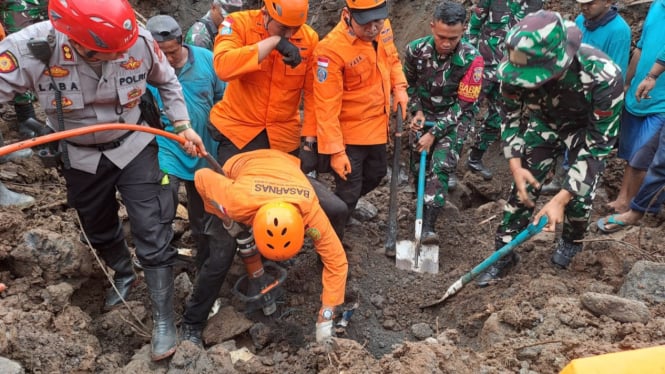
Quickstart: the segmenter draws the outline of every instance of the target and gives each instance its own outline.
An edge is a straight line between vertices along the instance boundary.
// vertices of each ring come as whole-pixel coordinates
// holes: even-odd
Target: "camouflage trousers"
[[[467,125],[448,126],[442,138],[436,139],[426,158],[426,175],[424,201],[425,206],[438,207],[444,207],[446,198],[448,193],[448,187],[449,175],[455,172],[459,160],[459,156],[464,140],[468,131]],[[412,149],[410,157],[410,168],[414,176],[416,187],[419,169],[420,153]],[[410,133],[411,144],[415,144],[419,135]],[[425,131],[430,130],[426,126]]]
[[[7,34],[10,34],[19,31],[28,26],[48,19],[47,8],[48,4],[48,0],[5,0],[0,3],[0,20],[5,27]],[[27,92],[23,94],[17,94],[14,98],[14,103],[21,104],[27,104],[36,100],[36,96],[32,92]]]
[[[560,134],[544,122],[532,117],[524,134],[525,143],[524,148],[524,154],[521,159],[522,167],[530,171],[534,177],[541,185],[545,184],[559,157],[563,157],[566,147],[570,149],[569,155],[572,167],[567,175],[577,174],[586,179],[585,170],[580,170],[574,161],[579,157],[587,157],[588,153],[583,148],[585,141],[584,133],[580,131],[568,134]],[[592,178],[591,188],[581,191],[572,191],[574,196],[565,207],[562,238],[567,241],[582,240],[588,226],[592,207],[592,203],[601,173],[597,173]],[[517,234],[524,230],[531,221],[534,208],[528,208],[519,201],[514,182],[508,199],[504,208],[502,221],[496,232],[495,240],[497,249],[511,241]],[[541,192],[528,185],[527,190],[529,198],[536,203]]]
[[[491,144],[499,138],[501,122],[500,105],[502,98],[499,90],[500,84],[494,81],[483,79],[481,94],[478,102],[482,104],[483,100],[487,105],[487,110],[484,114],[482,120],[481,125],[476,127],[473,147],[484,152],[488,149]]]

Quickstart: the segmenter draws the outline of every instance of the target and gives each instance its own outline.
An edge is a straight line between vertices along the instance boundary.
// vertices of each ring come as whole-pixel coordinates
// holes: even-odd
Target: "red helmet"
[[[308,0],[265,0],[265,6],[271,18],[272,18],[283,25],[291,27],[295,27],[303,25],[307,21],[308,5]]]
[[[266,259],[277,261],[282,261],[290,259],[300,251],[304,241],[304,226],[302,216],[298,209],[293,204],[280,201],[275,201],[263,205],[257,212],[253,221],[253,233],[258,250]]]
[[[137,39],[139,30],[134,12],[127,0],[50,0],[48,6],[48,15],[55,28],[86,48],[97,52],[112,53],[124,51],[130,48]]]

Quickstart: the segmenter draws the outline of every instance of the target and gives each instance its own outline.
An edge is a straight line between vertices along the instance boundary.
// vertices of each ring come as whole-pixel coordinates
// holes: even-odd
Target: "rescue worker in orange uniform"
[[[314,105],[317,127],[318,153],[331,155],[330,164],[335,173],[336,193],[347,205],[350,213],[354,210],[359,198],[375,188],[386,174],[388,129],[392,93],[392,110],[396,111],[398,105],[402,107],[403,117],[407,112],[408,96],[406,90],[407,84],[393,39],[393,31],[389,20],[386,0],[346,0],[347,6],[343,8],[340,22],[318,45],[313,55],[314,75]]]
[[[307,24],[308,0],[265,0],[265,6],[259,10],[251,10],[232,13],[222,22],[214,47],[214,68],[219,78],[227,83],[224,98],[213,107],[210,116],[213,136],[220,142],[218,160],[222,164],[232,156],[242,151],[270,148],[296,154],[299,148],[301,133],[312,137],[316,135],[312,101],[312,77],[310,59],[319,35]],[[304,93],[304,129],[302,129],[299,108]]]
[[[341,243],[322,208],[315,192],[308,179],[299,168],[299,161],[296,157],[274,150],[258,150],[239,154],[229,159],[223,166],[224,176],[206,168],[198,170],[195,175],[195,185],[204,201],[206,211],[220,217],[228,228],[241,224],[252,228],[259,253],[255,253],[257,269],[261,267],[260,256],[277,261],[284,261],[296,255],[302,246],[304,234],[310,237],[323,263],[321,306],[316,323],[316,342],[324,342],[332,336],[332,322],[334,315],[334,308],[344,302],[345,290],[348,267],[346,256]],[[244,260],[249,274],[253,273],[252,261]]]

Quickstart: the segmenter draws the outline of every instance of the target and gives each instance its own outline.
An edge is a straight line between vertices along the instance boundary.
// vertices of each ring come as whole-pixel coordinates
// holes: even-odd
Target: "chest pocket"
[[[507,0],[498,0],[496,1],[492,1],[489,10],[488,23],[507,24],[510,18],[511,12]]]
[[[84,108],[83,96],[81,92],[77,91],[61,91],[61,96],[62,108],[64,112],[80,109]],[[56,110],[57,100],[55,91],[47,91],[38,93],[40,104],[46,112],[52,112]]]
[[[447,77],[443,86],[442,93],[444,95],[449,95],[457,97],[457,95],[459,84],[465,73],[464,68],[455,65],[451,65],[452,69],[449,70],[451,74]],[[445,71],[443,74],[445,75]]]
[[[307,67],[310,61],[307,57],[301,56],[302,60],[300,64],[293,68],[291,66],[281,63],[284,68],[284,78],[281,83],[282,88],[289,90],[298,90],[302,89],[305,85],[305,75],[307,71]]]
[[[361,55],[353,61],[346,64],[344,71],[344,90],[354,90],[367,85],[370,81],[374,67],[369,58],[365,56]]]

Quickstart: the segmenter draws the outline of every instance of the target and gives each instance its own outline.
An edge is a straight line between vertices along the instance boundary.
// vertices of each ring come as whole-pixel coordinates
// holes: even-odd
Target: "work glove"
[[[397,112],[398,105],[402,108],[402,120],[406,119],[408,103],[409,98],[405,88],[395,88],[393,94],[393,109],[392,107],[393,112]]]
[[[316,339],[317,343],[326,343],[332,339],[332,334],[333,320],[316,323]]]
[[[301,161],[301,170],[306,174],[318,168],[318,157],[317,142],[311,142],[303,141],[299,153],[299,157]]]
[[[300,55],[300,51],[299,48],[290,42],[289,42],[287,38],[281,37],[281,38],[276,47],[277,51],[283,56],[284,63],[294,68],[300,64],[302,59]]]
[[[349,159],[344,150],[335,154],[331,155],[330,165],[337,175],[343,180],[347,180],[346,176],[352,172],[351,164]]]
[[[235,221],[231,221],[230,225],[228,227],[225,222],[224,224],[223,222],[223,227],[226,229],[230,236],[234,238],[238,237],[239,234],[247,230],[244,226],[238,223]]]

